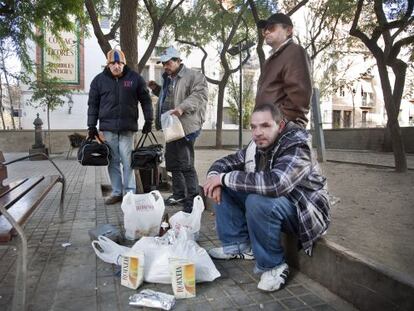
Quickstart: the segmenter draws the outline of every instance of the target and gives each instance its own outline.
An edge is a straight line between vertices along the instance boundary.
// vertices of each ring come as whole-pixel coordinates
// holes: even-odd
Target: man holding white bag
[[[161,55],[158,63],[162,63],[164,70],[162,87],[154,81],[149,81],[148,86],[152,91],[154,95],[158,96],[156,119],[156,128],[161,130],[161,114],[168,112],[178,117],[182,125],[186,137],[166,143],[166,150],[165,155],[166,165],[166,169],[172,173],[172,195],[164,201],[166,205],[174,205],[179,203],[183,203],[185,212],[191,212],[192,206],[193,198],[199,194],[197,173],[194,167],[194,146],[196,138],[200,135],[202,125],[205,119],[205,113],[208,96],[208,91],[207,82],[205,76],[201,73],[188,68],[183,64],[178,50],[171,46],[166,49]]]

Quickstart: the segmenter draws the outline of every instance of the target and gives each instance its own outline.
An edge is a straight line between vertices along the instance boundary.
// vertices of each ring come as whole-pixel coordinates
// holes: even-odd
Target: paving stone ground
[[[128,296],[147,288],[172,294],[171,285],[154,284],[144,283],[137,291],[121,286],[117,267],[106,263],[95,257],[87,231],[99,224],[110,223],[122,229],[123,217],[120,204],[104,206],[101,185],[109,183],[105,169],[97,167],[83,167],[73,160],[65,160],[63,155],[54,157],[57,164],[63,171],[67,180],[64,221],[61,225],[58,221],[59,186],[54,188],[27,223],[25,229],[29,242],[28,304],[30,310],[132,310],[141,309],[128,306]],[[350,305],[331,293],[327,289],[312,281],[300,272],[293,271],[287,286],[278,292],[264,293],[257,289],[258,276],[253,274],[253,261],[233,260],[235,261],[214,261],[222,276],[213,282],[197,284],[197,298],[178,300],[174,310],[355,310]],[[16,252],[14,247],[0,247],[0,310],[10,310],[13,292]],[[10,167],[9,176],[11,180],[27,176],[54,174],[53,169],[44,161],[31,162],[26,161]],[[219,245],[215,232],[213,212],[207,209],[203,215],[199,244],[206,249]],[[166,208],[171,216],[179,208]],[[14,155],[6,155],[6,160],[10,160]],[[63,247],[62,243],[72,243],[67,247]]]

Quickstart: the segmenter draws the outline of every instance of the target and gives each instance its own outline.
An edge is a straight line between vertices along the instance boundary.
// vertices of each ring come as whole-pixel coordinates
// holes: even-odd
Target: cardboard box
[[[144,254],[127,254],[122,256],[121,263],[121,285],[125,286],[129,288],[136,289],[143,283],[144,275]]]
[[[171,278],[174,295],[177,299],[186,298],[191,298],[196,296],[196,286],[195,277],[196,275],[195,264],[184,259],[174,258],[170,258],[169,262],[170,266]]]

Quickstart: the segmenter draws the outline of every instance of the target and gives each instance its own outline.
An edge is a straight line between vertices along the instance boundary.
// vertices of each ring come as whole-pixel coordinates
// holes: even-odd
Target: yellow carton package
[[[171,275],[172,279],[172,286],[174,295],[177,299],[186,298],[191,298],[196,296],[196,288],[195,286],[196,282],[195,277],[196,275],[195,264],[184,259],[174,258],[170,258],[169,262]]]
[[[143,283],[144,275],[144,255],[141,253],[137,254],[135,253],[133,254],[126,254],[122,256],[121,265],[121,285],[125,286],[129,288],[136,289]]]

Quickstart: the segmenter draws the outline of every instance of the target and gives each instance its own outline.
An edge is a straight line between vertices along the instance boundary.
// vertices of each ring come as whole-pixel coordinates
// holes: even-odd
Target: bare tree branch
[[[95,6],[92,0],[85,0],[85,6],[88,12],[94,31],[94,33],[102,50],[105,56],[107,52],[111,50],[111,47],[108,40],[105,37],[100,26],[97,14],[95,8]]]
[[[392,36],[392,39],[395,40],[399,34],[405,30],[407,26],[413,23],[414,23],[414,15],[413,17],[409,18],[406,23],[405,23],[398,28]]]
[[[400,40],[395,43],[390,52],[388,56],[389,61],[391,62],[396,59],[402,47],[410,44],[414,43],[414,35],[407,37]],[[388,59],[387,62],[388,64]]]
[[[261,31],[261,29],[257,29],[257,36],[258,40],[256,50],[259,60],[261,71],[263,67],[265,60],[265,54],[263,50],[264,37]],[[256,5],[255,6],[255,1],[251,0],[248,0],[249,5],[255,22],[256,23],[258,22],[260,18],[259,17]]]
[[[114,40],[115,38],[116,33],[120,26],[121,22],[120,17],[113,25],[109,33],[104,36],[108,41],[110,40]]]
[[[184,44],[191,45],[191,46],[199,48],[203,53],[204,56],[203,57],[201,63],[201,67],[203,75],[205,76],[208,82],[214,84],[218,85],[220,82],[219,80],[213,79],[209,77],[205,74],[205,62],[207,58],[208,55],[205,49],[200,45],[194,42],[188,41],[186,40],[176,39],[177,42]]]
[[[383,54],[383,52],[380,48],[376,42],[376,40],[370,40],[366,34],[361,31],[358,27],[359,20],[361,13],[363,5],[364,0],[358,0],[357,8],[355,14],[353,22],[350,31],[349,30],[350,35],[354,36],[360,39],[365,45],[372,53],[374,57],[378,57],[379,55]]]
[[[292,15],[303,6],[307,4],[308,1],[309,3],[309,0],[303,0],[300,2],[287,13],[288,16],[291,16]]]
[[[145,51],[138,64],[138,71],[141,72],[144,68],[146,63],[150,57],[154,48],[155,48],[157,42],[161,31],[165,24],[168,19],[173,13],[185,0],[181,0],[173,6],[174,0],[169,0],[169,1],[161,16],[158,16],[155,9],[155,5],[153,1],[149,0],[143,0],[152,21],[153,26],[153,30],[150,41],[146,50]]]

